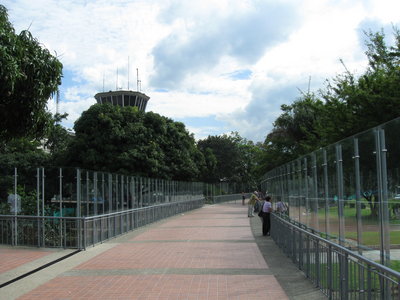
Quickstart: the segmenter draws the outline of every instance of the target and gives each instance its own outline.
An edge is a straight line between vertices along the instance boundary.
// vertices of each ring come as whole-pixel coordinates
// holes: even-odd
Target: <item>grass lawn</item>
[[[367,204],[366,208],[362,209],[361,210],[362,221],[366,224],[376,224],[377,222],[377,217],[372,217],[371,215],[371,211],[368,205]],[[347,218],[352,218],[356,219],[356,208],[354,207],[345,206],[344,209],[344,217]],[[338,206],[334,206],[329,208],[329,218],[337,218],[338,216]],[[324,219],[325,217],[325,209],[326,208],[322,207],[318,210],[318,215],[320,219]],[[391,218],[390,221],[389,219],[390,224],[400,224],[400,219]]]
[[[391,260],[390,263],[389,267],[394,270],[398,272],[400,272],[400,261],[398,260]]]
[[[348,280],[347,282],[349,290],[354,290],[356,291],[360,289],[361,283],[363,283],[364,287],[368,287],[368,280],[366,271],[360,273],[360,267],[354,263],[350,263],[348,267]],[[332,281],[332,289],[335,291],[340,291],[340,268],[338,263],[332,263],[331,267]],[[320,263],[319,281],[322,287],[328,287],[328,264],[324,263]],[[372,274],[370,283],[371,285],[370,287],[376,291],[379,286],[379,279],[376,274]],[[316,277],[316,264],[310,265],[310,270],[312,277]],[[366,265],[362,265],[365,271],[367,269]]]
[[[347,206],[345,207],[344,208],[344,217],[347,218],[356,218],[356,208],[351,208]],[[338,216],[338,208],[339,207],[335,206],[329,208],[329,218],[337,218]],[[361,209],[361,215],[364,220],[364,218],[368,219],[368,217],[370,217],[371,212],[369,208],[367,207],[368,208]],[[319,216],[325,218],[325,208],[321,208],[318,213]]]
[[[380,241],[379,237],[380,233],[379,232],[371,231],[366,231],[362,233],[362,240],[363,244],[368,246],[375,245],[379,245]],[[391,244],[400,244],[400,231],[392,231],[389,233],[390,237]],[[357,232],[346,232],[345,234],[346,238],[357,240]],[[332,233],[335,234],[339,234],[337,233]]]

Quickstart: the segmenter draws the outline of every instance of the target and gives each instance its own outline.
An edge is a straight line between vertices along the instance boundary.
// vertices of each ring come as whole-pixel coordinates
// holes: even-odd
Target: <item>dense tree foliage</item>
[[[45,131],[51,119],[49,114],[46,110],[46,105],[49,98],[57,89],[61,82],[62,70],[62,65],[57,58],[51,55],[47,49],[43,48],[37,40],[33,37],[29,31],[25,30],[17,35],[12,25],[8,20],[7,10],[4,6],[0,5],[0,140],[4,142],[13,138],[26,136],[37,137],[41,137]]]
[[[249,141],[240,137],[238,133],[234,132],[229,135],[209,136],[205,139],[198,141],[198,149],[202,152],[205,159],[206,166],[206,170],[201,179],[206,182],[215,183],[222,181],[234,183],[238,183],[245,187],[256,187],[255,177],[253,175],[257,166],[257,156],[260,150],[260,148]]]
[[[338,140],[375,126],[400,116],[400,33],[396,28],[394,32],[395,42],[394,46],[388,47],[385,41],[385,36],[383,32],[373,33],[371,32],[367,33],[367,49],[366,53],[369,64],[365,73],[358,77],[346,70],[344,74],[338,76],[329,83],[326,90],[321,93],[325,103],[325,109],[324,118],[319,129],[323,138],[324,143],[331,143]]]
[[[62,165],[68,152],[68,148],[73,139],[74,134],[61,125],[61,121],[66,118],[69,114],[60,114],[56,113],[56,114],[52,116],[45,133],[44,139],[42,140],[43,146],[49,154],[51,163],[56,166],[58,165]]]
[[[70,147],[66,162],[67,164],[89,169],[170,179],[181,180],[192,180],[197,178],[204,163],[203,155],[197,150],[193,136],[188,133],[183,123],[177,122],[152,112],[142,112],[133,107],[122,107],[105,104],[96,104],[83,113],[75,123],[74,129],[76,135]]]
[[[12,168],[21,168],[23,169],[34,168],[46,165],[49,161],[49,156],[42,150],[40,142],[33,141],[26,138],[17,138],[11,140],[6,144],[1,147],[0,152],[0,165],[3,170],[8,166]]]
[[[328,81],[326,87],[320,90],[318,95],[308,93],[303,95],[291,105],[282,105],[282,113],[274,123],[274,127],[267,137],[262,147],[264,151],[260,159],[260,164],[264,172],[300,156],[322,147],[400,116],[400,32],[394,28],[394,46],[387,46],[383,32],[371,33],[366,33],[367,41],[366,40],[368,65],[365,72],[360,76],[355,75],[345,68],[345,72]]]
[[[322,101],[316,98],[314,94],[305,94],[291,105],[282,105],[281,109],[284,112],[275,120],[273,129],[268,135],[262,147],[264,151],[260,161],[261,171],[262,172],[280,165],[312,150],[319,144],[320,136],[317,128],[321,115],[323,107]]]

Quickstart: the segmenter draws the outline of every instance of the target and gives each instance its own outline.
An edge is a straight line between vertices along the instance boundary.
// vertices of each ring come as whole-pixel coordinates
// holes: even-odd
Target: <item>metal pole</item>
[[[362,218],[361,212],[362,214],[361,205],[361,191],[360,170],[360,162],[359,149],[358,138],[354,138],[354,154],[355,174],[356,196],[356,206],[357,228],[357,238],[358,252],[361,256],[362,252],[362,246],[361,248],[362,242]]]
[[[105,197],[106,199],[105,194],[105,179],[103,171],[102,174],[102,214],[106,213],[105,212]]]
[[[98,194],[98,187],[97,172],[94,172],[94,197],[93,201],[94,209],[94,215],[97,215],[98,213],[98,208],[97,210],[98,202],[99,202],[98,199],[99,199]],[[96,219],[93,219],[92,222],[92,228],[93,236],[92,234],[93,240],[92,239],[93,245],[97,242],[96,236],[97,238],[97,225],[96,227],[97,222]],[[100,239],[101,241],[101,238]]]
[[[142,207],[143,206],[142,193],[143,192],[142,189],[142,179],[143,178],[139,177],[139,207]]]
[[[378,190],[379,204],[378,208],[379,217],[380,241],[380,262],[382,265],[386,265],[390,264],[390,251],[389,220],[389,213],[387,193],[387,177],[386,154],[387,150],[385,144],[385,139],[384,130],[378,128],[375,132],[376,148],[377,168]],[[387,282],[382,278],[380,278],[381,290],[381,299],[387,299],[390,295],[390,288]]]
[[[112,197],[113,199],[113,185],[112,174],[110,173],[108,173],[108,188],[109,186],[108,193],[108,213],[112,212],[113,210]]]
[[[82,243],[81,238],[82,234],[81,229],[81,187],[81,173],[80,169],[76,169],[76,184],[77,204],[77,216],[79,219],[77,220],[78,234],[78,248],[81,249],[82,249]]]
[[[344,216],[344,209],[343,205],[344,200],[343,189],[343,167],[342,152],[342,148],[340,144],[336,144],[336,162],[337,180],[338,184],[337,188],[338,198],[338,207],[339,229],[339,244],[343,246],[344,244],[345,239]]]
[[[18,182],[17,181],[17,168],[14,168],[14,222],[13,241],[13,245],[16,246],[18,245],[18,228],[17,213],[17,204],[18,200],[17,187]]]
[[[304,173],[304,197],[305,201],[306,217],[306,224],[309,228],[310,224],[310,209],[309,200],[308,175],[308,171],[307,167],[308,161],[306,157],[305,157],[303,161],[304,163],[303,169]]]
[[[37,224],[37,228],[38,236],[37,235],[38,241],[38,247],[42,246],[41,245],[41,229],[39,220],[40,212],[40,170],[38,167],[37,169],[36,175],[37,179],[36,194],[37,201],[37,205],[36,210],[37,208],[37,214],[36,214],[38,218]]]
[[[63,181],[62,179],[63,177],[62,172],[62,168],[59,168],[59,194],[60,202],[59,206],[60,212],[60,217],[64,216],[63,215],[62,206],[63,197],[62,188]]]
[[[329,219],[329,191],[328,172],[327,153],[327,152],[324,148],[323,153],[323,162],[324,182],[325,205],[325,226],[326,236],[329,241],[330,238]]]
[[[14,168],[14,215],[17,215],[18,213],[18,201],[17,180],[18,175],[17,172],[17,168]]]
[[[89,175],[89,171],[86,170],[85,173],[86,171],[86,198],[85,196],[86,200],[86,211],[85,216],[89,216],[90,215],[90,211],[89,202],[90,201],[89,190],[90,186],[89,188],[90,183],[89,185],[90,180]]]
[[[296,193],[298,201],[299,209],[299,222],[302,222],[301,215],[302,217],[301,211],[301,207],[302,203],[301,198],[302,198],[301,193],[302,195],[301,189],[302,185],[301,170],[301,160],[297,160],[297,168],[298,166],[297,173],[298,174],[297,183],[295,180],[295,185]]]
[[[363,243],[362,238],[362,220],[361,197],[361,191],[360,168],[360,164],[359,147],[358,138],[354,138],[354,153],[355,175],[356,199],[356,207],[357,229],[357,243],[358,253],[362,256],[362,248],[363,250],[362,243]],[[360,281],[359,279],[360,285],[360,289],[364,291],[364,280],[361,278],[364,278],[364,268],[361,266],[359,266],[358,270]]]
[[[134,205],[135,193],[135,184],[134,177],[131,177],[130,180],[130,193],[131,207],[132,209],[136,207]]]
[[[98,191],[98,181],[97,172],[94,172],[94,197],[93,201],[94,209],[94,215],[97,215],[98,213],[98,207],[97,207],[99,202]]]
[[[45,213],[45,204],[44,206],[45,200],[45,177],[44,168],[40,168],[42,169],[42,217],[43,215],[42,222],[42,232],[43,244],[41,245],[45,246],[45,217],[44,219]]]
[[[343,195],[343,170],[342,151],[341,144],[336,144],[336,171],[337,179],[338,187],[337,185],[338,201],[338,207],[339,229],[339,243],[341,246],[345,246],[344,222]],[[341,299],[347,299],[347,295],[346,284],[347,279],[345,275],[347,271],[347,266],[344,260],[342,255],[340,255],[339,260],[340,282]]]
[[[381,165],[380,169],[382,182],[381,180],[380,195],[380,206],[382,207],[381,211],[382,233],[381,231],[382,236],[381,240],[383,243],[382,249],[384,253],[385,260],[384,265],[390,265],[390,239],[389,232],[390,234],[389,219],[389,212],[388,199],[387,182],[388,184],[387,175],[387,151],[385,143],[385,132],[382,128],[379,132],[381,157],[380,155]]]
[[[62,168],[59,168],[59,194],[60,202],[59,206],[60,214],[59,224],[60,228],[59,227],[60,241],[60,246],[63,245],[63,227],[62,218],[63,214],[62,205],[62,200],[63,196],[62,191]]]
[[[121,201],[121,211],[123,211],[125,207],[124,208],[125,198],[125,180],[124,175],[121,175],[121,191],[120,195]]]
[[[319,207],[318,186],[317,171],[317,164],[316,153],[312,153],[312,167],[313,187],[313,192],[312,203],[314,220],[315,220],[314,225],[316,230],[319,231],[319,219],[318,215]]]

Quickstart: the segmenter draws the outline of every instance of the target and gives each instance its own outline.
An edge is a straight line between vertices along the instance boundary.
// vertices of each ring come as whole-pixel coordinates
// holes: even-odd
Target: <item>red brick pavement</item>
[[[225,240],[253,240],[253,236],[250,227],[194,227],[168,228],[159,228],[144,232],[144,233],[136,237],[132,240],[138,241],[155,240]]]
[[[0,274],[23,265],[27,263],[50,254],[51,252],[44,250],[37,250],[16,248],[0,248]]]
[[[274,276],[270,275],[189,275],[161,274],[163,275],[87,276],[83,277],[79,276],[59,277],[43,285],[39,288],[19,298],[20,300],[65,299],[78,299],[87,300],[108,299],[112,300],[116,299],[159,300],[187,300],[191,299],[196,300],[228,300],[232,299],[243,300],[287,299],[286,295],[280,287]]]
[[[33,289],[18,299],[134,299],[140,300],[189,299],[227,300],[232,299],[250,300],[255,299],[289,299],[274,276],[268,273],[268,267],[259,250],[251,233],[246,206],[242,206],[238,200],[237,204],[228,204],[208,206],[198,209],[150,226],[140,234],[134,232],[129,234],[133,237],[109,241],[117,245],[78,265],[66,270],[58,276]]]
[[[75,269],[126,269],[185,268],[242,268],[259,269],[268,268],[256,244],[240,243],[224,243],[220,242],[216,243],[183,243],[179,242],[175,243],[163,243],[121,244],[80,265]]]

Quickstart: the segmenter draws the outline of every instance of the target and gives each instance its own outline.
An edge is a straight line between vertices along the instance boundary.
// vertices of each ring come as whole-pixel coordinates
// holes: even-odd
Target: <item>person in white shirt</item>
[[[263,221],[262,228],[263,236],[269,236],[270,234],[271,223],[270,222],[270,214],[272,211],[271,197],[270,196],[266,196],[264,204],[262,209],[263,211],[263,217],[262,215]]]
[[[259,200],[257,196],[257,191],[255,191],[251,196],[248,202],[248,217],[254,217],[254,206],[257,200],[258,202]]]
[[[287,207],[286,207],[285,203],[280,200],[279,200],[276,205],[276,208],[277,212],[281,213],[285,213],[287,211]]]

